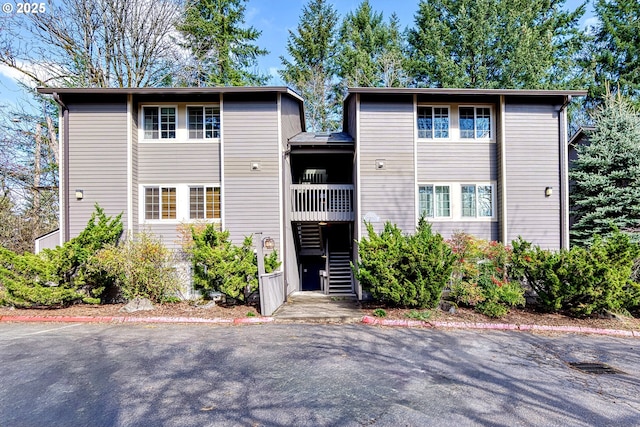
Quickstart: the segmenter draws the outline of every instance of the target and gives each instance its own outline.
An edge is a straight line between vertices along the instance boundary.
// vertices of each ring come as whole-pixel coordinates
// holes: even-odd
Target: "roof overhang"
[[[568,142],[569,146],[575,146],[581,143],[582,140],[595,130],[595,127],[591,126],[583,126],[578,129]]]
[[[330,132],[324,133],[302,132],[288,139],[289,147],[304,148],[313,148],[317,149],[330,148],[345,148],[353,150],[354,140],[352,136],[345,132]]]
[[[489,95],[522,96],[574,96],[578,97],[587,95],[587,90],[543,90],[521,89],[481,89],[459,88],[387,88],[365,87],[356,87],[354,88],[348,88],[348,94],[380,94],[397,95],[402,94],[411,95],[416,94],[421,95]]]
[[[282,86],[243,86],[239,87],[199,87],[195,88],[191,87],[170,87],[154,88],[150,87],[130,88],[61,88],[41,87],[37,88],[38,93],[52,95],[56,94],[61,95],[168,95],[195,95],[218,94],[241,94],[264,93],[277,93],[286,94],[291,96],[302,102],[303,100],[301,96],[290,88]]]

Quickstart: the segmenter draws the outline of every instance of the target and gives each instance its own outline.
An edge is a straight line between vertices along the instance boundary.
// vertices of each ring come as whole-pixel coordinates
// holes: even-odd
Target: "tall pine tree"
[[[267,50],[259,47],[254,43],[262,33],[253,27],[245,27],[245,0],[187,0],[182,21],[177,27],[185,41],[181,45],[190,51],[192,56],[191,61],[184,67],[186,71],[181,83],[188,86],[256,86],[265,84],[269,77],[256,72],[257,58],[267,54]]]
[[[290,30],[287,45],[287,49],[290,59],[280,56],[283,67],[278,73],[286,83],[298,91],[305,100],[305,114],[307,128],[312,131],[330,131],[338,127],[341,118],[339,112],[340,102],[335,89],[334,57],[337,47],[335,35],[338,18],[337,11],[325,0],[310,0],[308,4],[303,7],[298,26],[295,32]]]
[[[603,105],[597,108],[593,116],[595,128],[590,134],[589,144],[577,148],[578,157],[569,175],[573,183],[571,194],[572,215],[576,218],[571,233],[571,244],[584,244],[589,242],[595,233],[604,236],[611,232],[613,225],[624,231],[640,232],[640,117],[629,101],[624,99],[618,92],[617,96],[607,95]]]
[[[597,0],[594,5],[595,13],[599,20],[599,24],[595,27],[594,42],[591,50],[592,54],[588,59],[594,68],[595,74],[594,84],[590,91],[590,96],[596,98],[603,95],[606,82],[610,82],[620,89],[624,95],[631,97],[640,105],[640,2],[625,0]]]
[[[337,73],[342,82],[342,91],[346,92],[346,87],[366,87],[399,86],[403,83],[402,61],[402,41],[397,16],[393,15],[388,24],[384,22],[382,13],[373,10],[368,0],[364,0],[355,11],[347,14],[342,23],[339,38],[339,53],[336,60],[337,66]]]
[[[415,27],[409,30],[408,37],[411,73],[417,86],[491,88],[567,88],[581,85],[576,56],[585,36],[578,30],[578,22],[584,11],[584,5],[573,12],[566,12],[561,9],[566,0],[421,0],[415,19]]]

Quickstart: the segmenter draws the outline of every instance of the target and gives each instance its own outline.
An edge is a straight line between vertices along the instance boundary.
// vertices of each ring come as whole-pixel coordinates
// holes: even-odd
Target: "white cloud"
[[[597,17],[591,17],[586,19],[582,25],[583,30],[584,29],[588,29],[593,28],[599,26],[600,22],[599,18]]]
[[[8,66],[4,64],[0,64],[0,75],[1,75],[7,78],[18,82],[23,80],[25,76],[24,75],[24,74],[14,68]]]
[[[38,87],[35,81],[17,69],[0,63],[0,75],[17,83],[21,83],[28,87],[33,88]],[[50,68],[43,64],[25,62],[23,61],[16,61],[16,66],[36,76],[41,80],[46,81],[52,74]]]

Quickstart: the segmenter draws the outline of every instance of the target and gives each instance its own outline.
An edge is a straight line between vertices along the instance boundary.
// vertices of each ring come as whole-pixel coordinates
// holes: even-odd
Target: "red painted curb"
[[[10,315],[0,316],[0,322],[18,322],[41,323],[71,323],[69,322],[78,323],[110,323],[117,319],[113,317],[97,316],[99,317],[87,316],[24,316],[18,315],[14,316]]]
[[[443,321],[424,322],[418,321],[410,321],[390,319],[379,319],[369,316],[364,316],[361,323],[384,326],[402,326],[406,327],[419,326],[426,326],[434,328],[469,329],[500,330],[539,331],[546,331],[591,334],[630,337],[640,337],[640,331],[620,330],[585,327],[567,326],[534,325],[526,324],[520,325],[516,324],[492,323],[447,322]]]

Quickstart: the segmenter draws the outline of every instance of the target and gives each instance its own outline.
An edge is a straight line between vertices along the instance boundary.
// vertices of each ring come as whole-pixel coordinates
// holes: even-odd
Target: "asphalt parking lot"
[[[519,332],[379,328],[365,325],[276,324],[237,326],[185,325],[64,324],[0,324],[0,426],[366,426],[640,426],[640,343],[639,339],[565,334],[541,335]],[[604,362],[625,374],[587,374],[570,367],[570,362]]]

